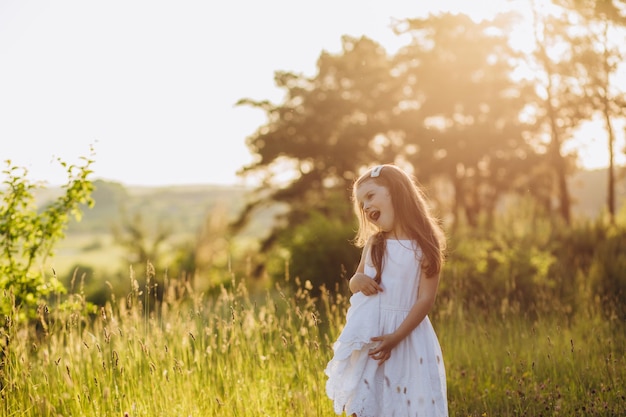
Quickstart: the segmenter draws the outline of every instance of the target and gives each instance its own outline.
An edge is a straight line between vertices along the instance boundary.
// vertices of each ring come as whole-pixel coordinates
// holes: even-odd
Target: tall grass
[[[571,319],[566,312],[530,319],[512,311],[489,317],[479,310],[472,313],[457,311],[452,314],[440,313],[435,322],[447,362],[448,390],[451,416],[626,416],[626,340],[624,323],[602,318],[602,313]]]
[[[331,416],[332,405],[325,395],[324,368],[331,355],[331,345],[343,325],[348,300],[340,290],[324,291],[318,300],[311,298],[309,284],[296,282],[295,292],[276,287],[251,294],[245,281],[233,278],[213,294],[196,293],[188,282],[165,280],[162,301],[157,301],[148,276],[146,288],[139,288],[132,274],[127,298],[110,300],[94,317],[84,314],[84,297],[79,293],[70,295],[75,307],[67,311],[41,309],[41,319],[36,329],[8,320],[3,329],[7,340],[2,371],[2,416]],[[437,303],[432,317],[444,351],[448,381],[450,416],[617,416],[626,414],[625,325],[590,308],[587,314],[574,317],[556,312],[553,316],[528,319],[501,306],[499,314],[493,316],[458,305],[452,296]]]

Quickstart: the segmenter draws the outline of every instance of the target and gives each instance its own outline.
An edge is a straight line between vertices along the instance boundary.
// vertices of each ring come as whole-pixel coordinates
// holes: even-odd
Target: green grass
[[[81,294],[69,295],[75,308],[64,311],[52,308],[35,330],[9,321],[4,328],[9,341],[2,371],[2,415],[11,416],[261,416],[333,416],[332,405],[326,396],[323,370],[331,354],[331,345],[345,320],[347,297],[335,291],[313,301],[304,283],[295,294],[277,287],[249,293],[250,286],[234,281],[210,295],[197,293],[184,282],[166,281],[163,303],[156,303],[150,290],[134,288],[125,299],[113,299],[94,317],[84,318]],[[624,324],[596,313],[573,318],[557,312],[553,316],[530,320],[507,311],[495,316],[472,312],[441,299],[432,317],[444,352],[448,381],[450,416],[613,416],[626,414],[626,373]]]
[[[487,317],[478,312],[472,315],[464,314],[439,318],[438,323],[440,340],[446,359],[450,409],[458,416],[616,416],[626,414],[626,372],[624,324],[610,319],[602,319],[597,315],[572,319],[560,314],[540,318],[532,321],[519,316]]]

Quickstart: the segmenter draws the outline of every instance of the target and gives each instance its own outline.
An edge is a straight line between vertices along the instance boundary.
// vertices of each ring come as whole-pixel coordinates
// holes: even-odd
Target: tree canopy
[[[504,196],[517,193],[531,196],[549,211],[554,211],[569,221],[569,198],[564,180],[571,164],[562,151],[563,145],[580,122],[589,118],[596,107],[584,92],[589,90],[589,77],[582,79],[574,64],[582,63],[571,51],[584,48],[574,15],[580,2],[562,5],[561,13],[534,21],[537,49],[528,55],[511,48],[509,34],[519,15],[505,14],[478,23],[464,15],[445,14],[396,22],[396,32],[410,35],[411,41],[392,55],[375,41],[366,37],[343,37],[341,51],[335,54],[322,52],[317,62],[317,73],[313,76],[283,72],[276,72],[274,83],[285,92],[284,101],[279,104],[243,99],[238,104],[253,106],[265,112],[268,121],[247,139],[247,146],[256,157],[255,161],[241,170],[241,175],[252,174],[263,177],[254,198],[245,209],[236,225],[243,225],[256,208],[265,204],[282,203],[287,209],[262,248],[270,248],[285,227],[306,223],[310,213],[317,212],[348,221],[352,218],[348,198],[353,180],[366,167],[380,163],[395,163],[412,172],[425,185],[441,212],[457,222],[463,220],[472,225],[491,217]],[[534,69],[532,78],[519,76],[521,66]],[[624,97],[624,90],[613,87],[614,95]],[[599,54],[588,43],[585,50]]]

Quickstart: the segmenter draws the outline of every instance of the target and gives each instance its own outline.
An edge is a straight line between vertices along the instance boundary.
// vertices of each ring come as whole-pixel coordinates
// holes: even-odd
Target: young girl
[[[425,417],[448,416],[445,370],[439,342],[427,315],[435,301],[445,245],[443,234],[437,223],[429,213],[423,194],[411,177],[394,165],[382,165],[369,170],[354,183],[353,194],[355,210],[360,223],[356,239],[357,245],[364,247],[360,263],[349,284],[352,293],[345,326],[333,347],[334,354],[325,371],[328,378],[326,388],[328,396],[333,400],[335,413],[359,417]]]

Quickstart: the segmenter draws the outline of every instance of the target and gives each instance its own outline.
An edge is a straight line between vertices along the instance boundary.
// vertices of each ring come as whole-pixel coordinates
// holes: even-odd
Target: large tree
[[[513,66],[521,57],[509,46],[507,32],[516,15],[502,15],[491,21],[475,22],[465,15],[444,14],[423,19],[410,19],[399,24],[397,31],[412,34],[413,42],[398,53],[396,67],[400,69],[405,85],[401,129],[406,135],[406,155],[420,177],[424,180],[443,175],[453,185],[456,216],[463,215],[471,225],[475,226],[481,213],[491,216],[501,195],[529,183],[528,167],[535,163],[536,155],[523,137],[533,129],[521,121],[520,116],[527,102],[533,99],[532,87],[521,80],[512,79]]]
[[[584,33],[573,46],[575,67],[578,79],[582,82],[585,94],[594,110],[600,115],[604,123],[607,139],[609,159],[608,164],[608,180],[607,205],[610,221],[614,222],[615,212],[615,177],[614,156],[616,136],[615,129],[615,119],[626,116],[626,86],[618,82],[617,75],[626,55],[626,2],[614,0],[557,0],[556,2],[577,15],[580,19],[576,24]]]
[[[593,111],[585,97],[583,86],[575,69],[575,55],[574,46],[581,40],[581,32],[572,13],[565,8],[555,4],[550,7],[548,1],[536,0],[529,0],[531,12],[532,38],[534,42],[534,47],[531,53],[527,55],[527,66],[531,69],[538,98],[533,104],[532,118],[543,132],[538,137],[543,138],[536,144],[546,148],[547,166],[552,173],[552,182],[557,203],[556,210],[566,225],[571,223],[571,198],[567,180],[574,167],[574,154],[565,154],[564,144],[571,139],[582,122],[591,118]]]
[[[276,73],[275,83],[286,92],[284,101],[278,104],[244,99],[239,104],[257,107],[266,113],[267,122],[246,140],[256,160],[240,172],[263,178],[255,197],[244,211],[236,225],[241,227],[257,208],[265,204],[282,204],[286,209],[277,229],[263,242],[262,252],[273,245],[283,229],[305,223],[312,212],[352,221],[352,216],[347,197],[354,179],[365,166],[386,162],[398,163],[413,171],[423,183],[442,178],[453,185],[456,214],[463,214],[471,224],[476,224],[481,214],[491,214],[500,198],[505,192],[532,189],[529,184],[536,178],[529,166],[537,164],[538,156],[525,139],[534,134],[532,127],[520,120],[526,104],[533,101],[534,91],[522,80],[512,80],[511,74],[518,57],[506,42],[507,18],[500,17],[492,22],[477,23],[462,15],[445,14],[427,19],[407,20],[405,30],[413,35],[413,41],[394,56],[389,56],[382,47],[370,39],[345,37],[339,54],[323,52],[318,60],[317,73],[311,77],[285,72]]]
[[[389,127],[390,109],[394,108],[402,87],[391,75],[391,61],[386,52],[379,44],[367,38],[344,37],[340,54],[323,52],[318,59],[316,76],[311,77],[285,72],[276,73],[275,84],[285,90],[285,101],[277,105],[265,101],[241,100],[240,104],[251,105],[265,111],[268,122],[247,139],[248,148],[256,155],[256,161],[242,169],[242,174],[262,175],[262,185],[258,188],[256,197],[246,208],[237,225],[242,225],[256,208],[268,202],[283,203],[288,207],[283,224],[298,224],[303,222],[313,210],[327,212],[329,202],[336,202],[335,193],[347,200],[349,186],[362,166],[379,161],[388,161],[390,157],[389,146],[376,146],[378,138],[385,135]],[[337,204],[332,203],[333,214],[349,218],[351,213],[347,205],[337,213]],[[274,232],[265,242],[263,249],[272,244],[277,236]]]

